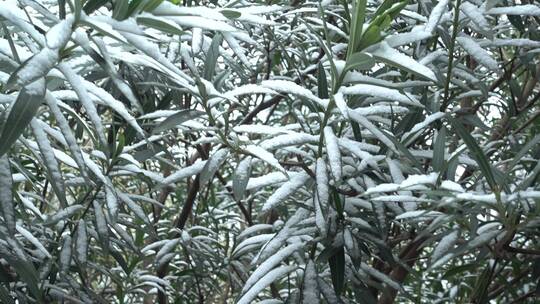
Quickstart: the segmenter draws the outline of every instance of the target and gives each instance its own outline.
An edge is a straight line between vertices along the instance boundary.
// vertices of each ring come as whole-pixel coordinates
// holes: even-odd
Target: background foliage
[[[2,303],[312,303],[535,303],[540,292],[539,124],[540,74],[539,1],[474,0],[438,1],[276,1],[46,0],[1,0],[0,5],[0,298]]]

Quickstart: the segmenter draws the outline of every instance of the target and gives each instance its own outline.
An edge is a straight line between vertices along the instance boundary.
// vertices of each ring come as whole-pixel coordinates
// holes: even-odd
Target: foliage
[[[299,1],[23,0],[0,1],[0,302],[5,303],[255,303],[442,303],[533,303],[540,293],[540,198],[539,177],[540,7],[537,1],[392,1]]]

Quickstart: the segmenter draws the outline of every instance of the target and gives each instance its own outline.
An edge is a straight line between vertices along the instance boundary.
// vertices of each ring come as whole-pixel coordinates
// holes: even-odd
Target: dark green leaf
[[[467,146],[472,154],[473,158],[476,160],[490,187],[495,193],[499,193],[499,188],[497,184],[489,161],[483,151],[475,140],[471,135],[464,127],[461,122],[453,118],[449,117],[447,118],[456,132],[461,138]]]
[[[182,35],[185,33],[176,23],[168,21],[167,19],[161,18],[157,18],[146,16],[144,17],[139,17],[136,19],[139,24],[152,28],[156,29],[163,32],[175,35]]]
[[[91,14],[91,13],[105,5],[108,1],[109,0],[91,0],[87,1],[83,8],[84,12],[87,14]]]
[[[434,143],[433,150],[433,156],[432,165],[434,170],[440,173],[442,173],[445,163],[445,153],[446,133],[446,129],[443,125],[439,131]]]
[[[343,247],[336,252],[337,253],[328,259],[329,263],[332,281],[335,291],[338,296],[342,293],[344,285],[345,273],[345,256]]]
[[[320,61],[318,65],[317,76],[317,82],[318,96],[321,98],[327,98],[329,97],[328,90],[328,85],[325,71],[323,66],[321,62]]]
[[[241,15],[241,13],[237,11],[231,10],[221,10],[220,13],[229,19],[236,19],[240,17]]]
[[[16,141],[23,132],[36,113],[44,98],[45,92],[45,80],[42,78],[26,86],[22,89],[14,102],[10,106],[7,111],[7,118],[4,123],[0,137],[0,156],[4,155]]]
[[[219,56],[219,48],[222,42],[223,37],[219,34],[216,34],[213,38],[210,46],[208,50],[206,59],[204,67],[204,79],[211,81],[215,72],[217,60]]]
[[[170,116],[153,129],[153,133],[156,134],[168,130],[177,126],[185,122],[197,118],[205,113],[200,111],[194,110],[182,110],[177,113]]]
[[[346,62],[345,67],[342,73],[344,75],[350,70],[356,69],[361,70],[368,70],[370,69],[375,65],[375,61],[371,55],[366,53],[361,52],[357,52],[349,56]]]

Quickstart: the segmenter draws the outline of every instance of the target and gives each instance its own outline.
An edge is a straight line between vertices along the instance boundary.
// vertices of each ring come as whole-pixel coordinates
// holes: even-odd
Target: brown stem
[[[410,242],[401,252],[399,256],[401,260],[405,263],[410,267],[412,267],[420,255],[423,248],[422,244],[427,240],[428,236],[422,236]],[[390,278],[399,283],[403,283],[409,273],[409,270],[401,265],[396,268],[390,273]],[[394,303],[398,290],[390,289],[381,295],[378,302],[380,304],[390,304]]]

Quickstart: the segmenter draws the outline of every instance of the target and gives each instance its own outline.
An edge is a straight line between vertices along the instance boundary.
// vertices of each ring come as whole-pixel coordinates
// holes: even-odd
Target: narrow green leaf
[[[109,0],[91,0],[87,1],[83,8],[84,12],[87,14],[91,14],[91,13],[105,5],[108,1]]]
[[[10,296],[9,292],[5,287],[0,285],[0,299],[2,303],[9,304],[15,304],[15,300]]]
[[[50,142],[46,134],[35,118],[30,123],[32,130],[34,134],[40,151],[46,168],[48,177],[54,192],[56,196],[60,202],[60,205],[64,208],[68,206],[68,203],[65,194],[66,190],[63,177],[61,173],[59,164],[54,154],[54,152]]]
[[[332,282],[336,293],[339,296],[343,290],[345,274],[345,256],[343,246],[332,256],[328,260],[330,268]]]
[[[116,0],[114,4],[113,14],[113,18],[119,20],[123,20],[127,17],[129,8],[129,0]]]
[[[328,88],[328,84],[326,76],[326,73],[323,66],[321,62],[319,62],[317,72],[317,81],[318,97],[321,98],[327,98],[329,97]]]
[[[74,16],[75,16],[74,20],[74,24],[77,24],[80,20],[82,9],[82,1],[84,0],[74,0]]]
[[[9,159],[7,155],[5,155],[0,157],[0,203],[1,213],[4,220],[4,224],[10,233],[14,233],[16,224],[13,196],[13,181],[11,171],[11,167]]]
[[[33,264],[10,255],[3,255],[2,257],[7,260],[8,264],[13,268],[20,279],[25,283],[28,290],[31,295],[35,297],[38,303],[45,303],[43,299],[43,294],[41,289],[38,283],[39,276]]]
[[[153,17],[145,16],[143,17],[137,17],[137,23],[163,32],[175,35],[183,35],[185,32],[175,23],[170,21],[165,18]]]
[[[495,193],[499,193],[499,188],[497,184],[489,161],[480,147],[475,140],[459,121],[453,118],[448,117],[448,119],[454,129],[467,146],[472,154],[473,158],[476,160],[490,187]]]
[[[16,141],[23,132],[36,113],[44,98],[45,92],[45,82],[44,77],[24,87],[19,93],[16,100],[12,103],[8,109],[8,115],[3,125],[2,131],[0,135],[0,156],[4,155]]]
[[[221,44],[223,39],[221,34],[216,34],[213,38],[210,46],[208,50],[206,59],[204,67],[204,79],[211,81],[215,72],[216,68],[217,60],[219,56],[219,48]]]
[[[350,32],[349,43],[347,53],[347,61],[351,55],[357,51],[357,47],[360,43],[362,36],[363,27],[365,18],[365,13],[367,0],[357,0],[355,3],[354,11],[352,19],[350,26]]]
[[[241,15],[241,13],[237,11],[233,10],[221,10],[220,13],[229,19],[236,19],[240,17]]]
[[[149,0],[145,6],[144,6],[143,10],[147,12],[153,11],[156,8],[165,0]]]
[[[446,129],[443,125],[439,131],[434,143],[433,150],[433,154],[432,165],[434,170],[441,173],[444,167],[445,161],[444,157],[445,155],[446,130]]]
[[[204,114],[205,113],[200,111],[194,110],[181,110],[181,111],[170,116],[153,129],[153,133],[156,134],[173,128],[187,121],[192,120]]]
[[[229,150],[225,148],[226,149],[221,149],[216,152],[210,156],[203,169],[200,174],[200,185],[202,186],[209,182],[214,175],[225,161],[229,154]]]
[[[349,56],[346,62],[345,67],[342,73],[343,77],[345,76],[347,72],[354,69],[363,70],[368,70],[372,68],[375,64],[375,61],[371,55],[366,53],[361,52],[357,52]]]
[[[239,201],[243,199],[244,195],[251,173],[251,157],[249,156],[243,160],[239,163],[235,171],[233,179],[233,192],[235,199]]]

